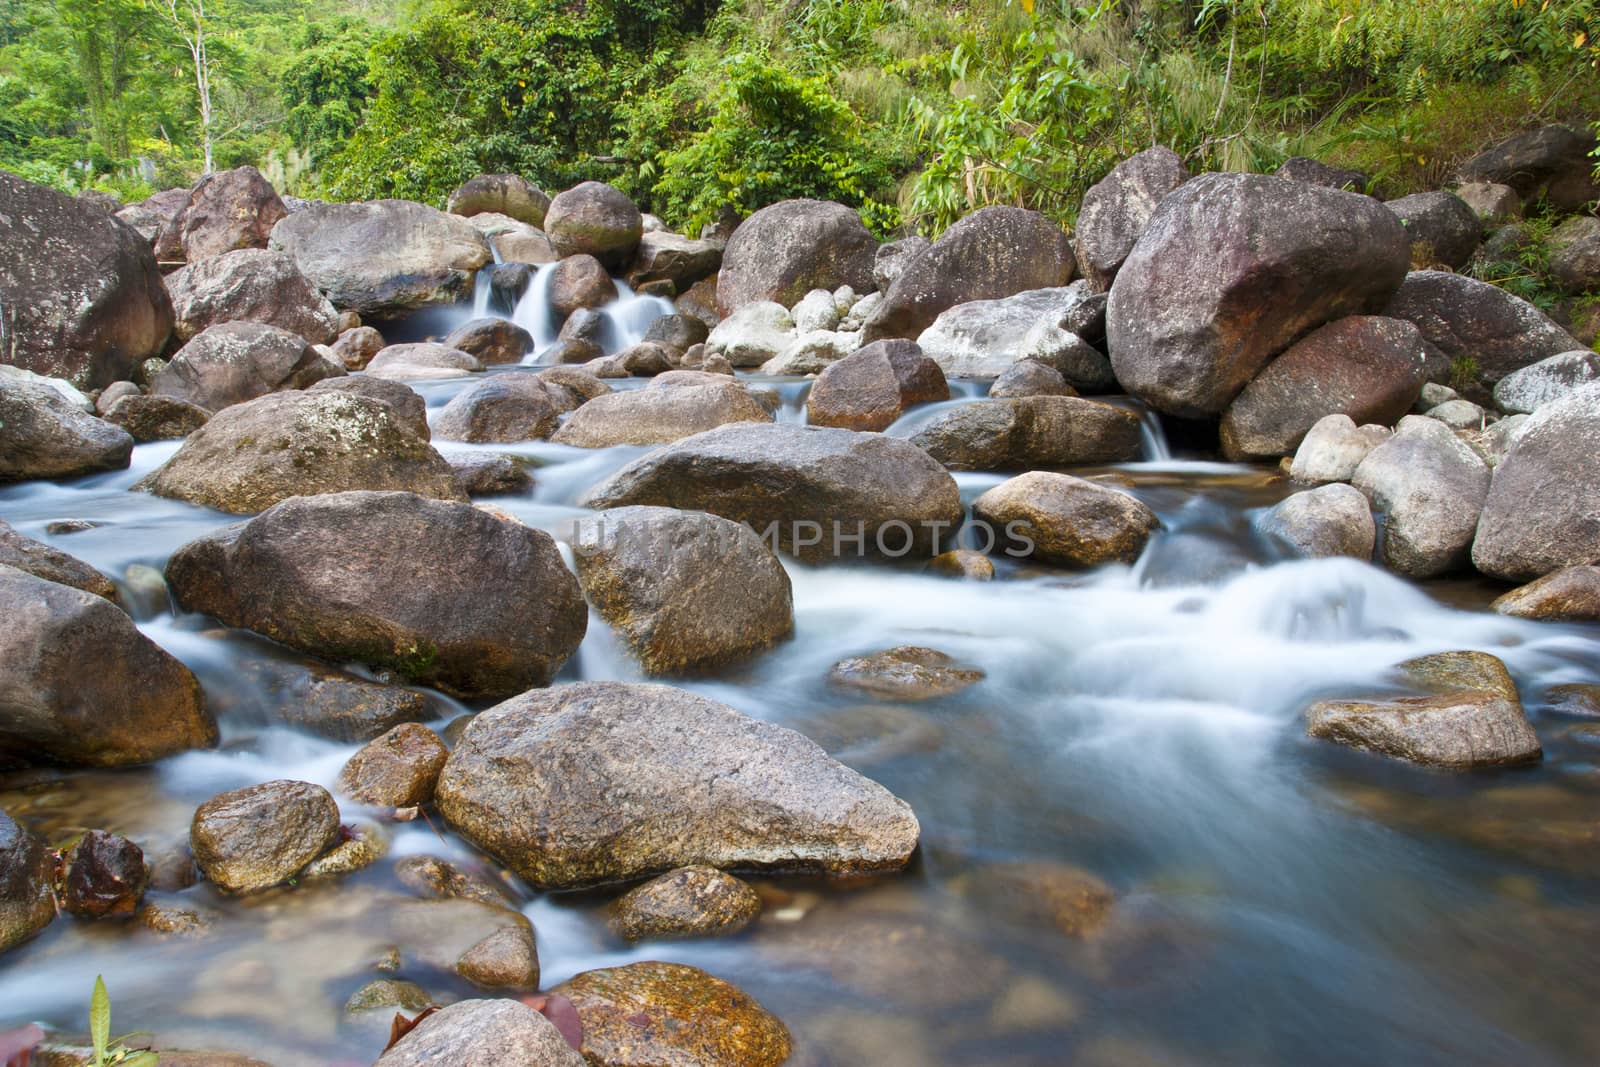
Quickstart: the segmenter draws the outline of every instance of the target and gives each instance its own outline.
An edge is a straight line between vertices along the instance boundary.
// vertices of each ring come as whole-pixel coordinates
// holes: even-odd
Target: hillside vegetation
[[[1174,147],[1194,169],[1269,169],[1290,155],[1308,154],[1366,169],[1389,196],[1443,185],[1455,162],[1499,135],[1545,121],[1592,122],[1600,112],[1600,16],[1591,0],[979,0],[951,6],[896,0],[415,0],[397,5],[347,0],[17,0],[0,15],[0,166],[71,191],[94,185],[130,197],[189,181],[204,168],[254,163],[284,192],[335,199],[399,196],[441,204],[449,190],[477,172],[515,171],[552,190],[592,177],[608,181],[683,230],[788,197],[817,196],[857,205],[874,230],[938,232],[974,207],[1000,202],[1036,207],[1070,224],[1081,194],[1117,160],[1155,142]]]

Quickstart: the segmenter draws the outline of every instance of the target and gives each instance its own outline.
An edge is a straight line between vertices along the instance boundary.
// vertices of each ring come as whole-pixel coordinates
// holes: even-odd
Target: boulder
[[[1086,285],[1077,284],[1063,288],[1028,291],[1005,298],[964,303],[945,310],[918,336],[918,343],[949,377],[997,377],[1020,359],[1031,358],[1056,368],[1072,385],[1099,390],[1115,383],[1107,360],[1077,333],[1091,324],[1098,302]]]
[[[1461,198],[1450,192],[1436,191],[1414,194],[1387,202],[1385,206],[1403,221],[1411,244],[1413,262],[1431,266],[1441,264],[1452,269],[1464,267],[1482,241],[1483,225],[1475,211]]]
[[[612,391],[610,386],[589,371],[579,366],[563,366],[559,365],[546,368],[537,372],[539,377],[543,380],[568,391],[577,402],[573,408],[585,401],[608,394]]]
[[[1352,193],[1260,175],[1207,174],[1187,182],[1164,201],[1113,283],[1107,308],[1108,346],[1118,383],[1162,412],[1188,417],[1219,414],[1262,368],[1306,331],[1344,316],[1379,312],[1403,280],[1409,259],[1407,234],[1396,216],[1377,201]]]
[[[883,431],[913,405],[949,400],[950,394],[944,373],[934,361],[926,357],[917,343],[893,338],[869,345],[824,368],[807,396],[806,409],[810,425],[838,427],[858,431]]]
[[[1232,401],[1222,419],[1220,430],[1223,453],[1233,460],[1293,454],[1313,425],[1330,414],[1345,414],[1357,423],[1391,425],[1412,408],[1428,375],[1429,365],[1422,336],[1412,322],[1376,316],[1350,316],[1316,328],[1267,365]]]
[[[1382,314],[1411,321],[1419,328],[1425,341],[1442,354],[1444,363],[1456,373],[1490,387],[1508,374],[1548,357],[1585,347],[1536,307],[1501,288],[1462,275],[1437,271],[1412,271]]]
[[[1504,615],[1548,621],[1575,622],[1600,622],[1600,565],[1578,565],[1557,570],[1497,598],[1492,605],[1495,611]]]
[[[412,432],[404,417],[386,403],[358,395],[327,392],[289,392],[273,394],[220,411],[203,427],[189,436],[177,453],[134,488],[232,513],[257,513],[286,498],[359,489],[405,491],[446,500],[463,500],[448,464],[427,442]]]
[[[605,508],[636,504],[700,509],[748,524],[788,552],[809,563],[849,555],[899,556],[915,550],[933,552],[942,530],[953,530],[963,514],[955,482],[941,465],[908,441],[832,428],[808,428],[785,424],[742,423],[720,427],[664,446],[637,459],[588,492],[583,506]]]
[[[1294,481],[1314,484],[1349,481],[1372,450],[1389,438],[1391,431],[1386,427],[1377,425],[1357,426],[1347,414],[1332,414],[1319,419],[1307,433],[1296,451],[1290,469],[1290,476]]]
[[[1462,690],[1433,696],[1374,701],[1320,701],[1305,712],[1310,736],[1408,761],[1442,767],[1469,768],[1521,763],[1541,758],[1541,746],[1514,692],[1511,696],[1485,690]]]
[[[1358,170],[1339,167],[1305,157],[1291,157],[1278,167],[1275,173],[1278,178],[1364,194],[1368,181],[1367,175]]]
[[[698,319],[678,314],[668,314],[655,319],[646,330],[644,341],[664,344],[684,354],[695,345],[702,344],[708,339],[709,329]]]
[[[353,310],[365,317],[397,316],[427,305],[450,304],[469,297],[475,272],[493,259],[487,242],[467,220],[418,203],[398,199],[358,203],[316,203],[284,219],[272,231],[270,248],[289,254],[303,273],[340,309]]]
[[[248,628],[289,646],[334,662],[353,661],[394,670],[414,682],[467,698],[504,696],[548,682],[581,642],[587,619],[580,589],[548,534],[491,515],[467,504],[425,499],[410,493],[351,492],[286,500],[249,521],[193,542],[172,555],[165,572],[174,595],[187,609],[209,613],[228,625]]]
[[[888,701],[916,702],[934,699],[959,692],[985,678],[982,671],[958,667],[953,657],[934,649],[916,646],[900,646],[864,656],[849,658],[834,664],[829,674],[830,683]]]
[[[1484,226],[1497,227],[1523,217],[1521,198],[1510,186],[1491,182],[1475,182],[1462,185],[1455,190],[1455,194],[1472,210]]]
[[[556,430],[563,405],[551,384],[531,373],[496,374],[461,391],[434,417],[433,432],[437,439],[481,443],[515,442],[548,438]]]
[[[1075,227],[1075,254],[1079,272],[1096,291],[1107,292],[1116,274],[1139,239],[1162,200],[1191,177],[1178,154],[1160,145],[1142,151],[1117,164],[1108,174],[1085,193]]]
[[[418,1025],[384,1052],[374,1067],[436,1067],[443,1064],[461,1067],[585,1067],[585,1058],[569,1046],[556,1026],[539,1012],[515,999],[460,1001],[425,1017]]]
[[[659,342],[642,341],[625,349],[612,358],[626,371],[628,376],[648,377],[667,372],[675,365],[678,355],[677,351]]]
[[[462,489],[471,498],[506,495],[526,495],[534,488],[534,477],[518,456],[474,451],[469,453],[452,455],[448,459]]]
[[[0,519],[0,565],[12,567],[48,581],[76,588],[114,602],[118,600],[118,592],[112,581],[92,566],[51,546],[22,535],[6,522]]]
[[[772,423],[772,416],[736,381],[725,379],[717,383],[658,389],[650,388],[615,392],[587,401],[573,413],[552,438],[558,443],[588,448],[600,448],[623,444],[665,444],[727,424],[752,422]]]
[[[101,391],[94,401],[94,413],[104,416],[116,402],[126,396],[135,396],[142,395],[141,387],[130,381],[119,381],[112,383]],[[39,377],[18,368],[12,368],[22,375],[28,375],[30,380]],[[40,379],[46,382],[63,382],[59,379],[47,379]],[[70,402],[75,397],[67,396]]]
[[[750,303],[770,301],[789,307],[814,288],[832,289],[848,284],[860,292],[874,289],[873,268],[877,244],[854,209],[829,201],[798,199],[784,201],[762,208],[741,223],[726,244],[717,283],[718,310],[724,319]]]
[[[174,188],[158,192],[140,202],[122,207],[113,213],[114,217],[131,227],[154,249],[169,223],[188,202],[190,190],[186,188]]]
[[[185,260],[192,264],[239,249],[265,248],[276,223],[287,216],[289,212],[273,187],[253,166],[242,166],[234,169],[206,174],[191,189],[187,202],[176,214],[169,226]]]
[[[132,916],[138,908],[150,880],[150,876],[143,851],[127,838],[93,828],[83,834],[73,846],[62,854],[63,873],[60,879],[60,902],[63,910],[81,919],[98,919],[110,916]]]
[[[1595,181],[1590,154],[1594,147],[1594,137],[1559,125],[1548,125],[1537,130],[1515,135],[1492,146],[1470,159],[1458,169],[1461,180],[1495,182],[1513,187],[1529,207],[1543,199],[1556,211],[1576,211],[1600,196],[1600,188]]]
[[[760,366],[760,374],[771,376],[819,375],[823,370],[861,348],[860,334],[820,330],[801,334],[793,338],[775,357]]]
[[[816,331],[837,331],[842,317],[831,292],[821,289],[813,289],[790,309],[797,331],[801,333]]]
[[[894,337],[909,338],[920,336],[945,310],[969,302],[1001,299],[1024,291],[1062,287],[1072,280],[1075,268],[1070,240],[1055,223],[1039,213],[1016,207],[984,207],[957,222],[926,250],[909,261],[863,327],[864,342]]]
[[[719,239],[692,240],[674,233],[656,231],[643,234],[631,266],[626,275],[628,284],[636,290],[653,283],[670,282],[677,292],[685,291],[702,279],[715,275],[721,267],[726,242]]]
[[[483,363],[467,352],[434,342],[419,342],[386,346],[375,355],[366,366],[367,375],[395,381],[444,380],[469,377],[473,373],[483,370]]]
[[[374,357],[386,347],[387,343],[380,332],[375,327],[361,326],[347,330],[339,335],[331,347],[336,358],[340,360],[348,371],[364,370]]]
[[[1472,549],[1473,563],[1484,573],[1507,580],[1527,581],[1562,568],[1600,561],[1600,383],[1591,383],[1549,403],[1530,416],[1504,459],[1496,468]]]
[[[717,298],[717,275],[714,274],[695,283],[675,298],[673,304],[678,313],[697,319],[704,323],[709,330],[715,327],[721,319]]]
[[[124,430],[84,412],[50,387],[0,376],[0,482],[66,478],[128,467],[135,441]]]
[[[507,319],[492,317],[481,317],[470,320],[450,332],[442,342],[446,347],[466,352],[484,365],[516,364],[535,349],[534,339],[526,330]]]
[[[0,564],[0,613],[8,622],[0,632],[0,763],[16,760],[105,767],[135,765],[217,743],[217,730],[194,674],[140,632],[126,613],[103,597]]]
[[[428,721],[439,714],[431,700],[419,690],[367,680],[311,662],[296,663],[270,658],[240,660],[235,673],[225,682],[214,680],[211,698],[219,714],[244,721],[286,726],[344,744],[368,742],[402,723]]]
[[[173,308],[150,246],[138,233],[89,204],[0,170],[0,292],[5,294],[4,316],[0,316],[0,349],[8,363],[43,374],[67,379],[84,389],[131,377],[137,364],[162,352],[173,326]]]
[[[600,615],[616,629],[650,675],[697,672],[748,659],[788,637],[794,629],[791,581],[780,562],[756,534],[738,523],[703,512],[661,507],[624,507],[601,512],[574,525],[572,547],[581,588]]]
[[[975,401],[945,411],[926,424],[910,440],[948,468],[959,470],[996,470],[1070,466],[1122,462],[1139,458],[1142,447],[1140,420],[1132,411],[1111,404],[1065,396],[1039,396],[1023,398]]]
[[[633,1067],[646,1064],[695,1065],[699,1067],[777,1067],[789,1060],[794,1046],[786,1026],[743,991],[697,968],[675,963],[647,961],[582,973],[550,991],[573,1002],[582,1023],[582,1058],[592,1067]]]
[[[1354,473],[1353,483],[1385,517],[1381,560],[1393,572],[1412,578],[1433,577],[1460,568],[1468,563],[1474,534],[1491,483],[1489,466],[1445,424],[1427,417],[1410,415],[1401,420],[1394,434],[1371,451]]]
[[[1360,491],[1349,485],[1334,483],[1293,494],[1266,512],[1259,521],[1259,530],[1283,542],[1302,557],[1321,558],[1345,556],[1366,561],[1371,560],[1376,540],[1376,527],[1367,498]]]
[[[1136,562],[1151,534],[1161,525],[1151,509],[1127,493],[1066,475],[1047,472],[1031,472],[1010,479],[980,495],[973,505],[973,517],[988,523],[998,543],[1011,543],[1008,551],[1049,563],[1088,567],[1114,562]]]
[[[711,867],[693,866],[670,871],[628,891],[611,906],[610,926],[618,935],[630,941],[725,936],[739,932],[756,919],[761,911],[761,898],[749,884]]]
[[[564,320],[580,307],[597,309],[615,300],[618,292],[614,282],[598,259],[589,254],[575,254],[562,259],[551,271],[548,281],[547,296],[551,310],[558,320]]]
[[[516,174],[488,174],[471,178],[449,194],[446,209],[449,213],[466,217],[489,213],[499,214],[536,228],[543,227],[551,198],[527,180]]]
[[[563,258],[585,254],[595,257],[607,268],[620,271],[632,261],[643,234],[643,220],[640,211],[627,196],[609,185],[588,180],[557,195],[552,201],[546,215],[544,229],[556,253]]]
[[[926,237],[912,236],[881,244],[874,255],[873,277],[879,294],[886,293],[911,261],[932,245]]]
[[[123,396],[105,415],[105,421],[121,428],[139,443],[185,438],[205,425],[210,420],[210,412],[196,404],[170,396],[158,395]]]
[[[57,909],[52,891],[53,858],[42,842],[13,820],[4,810],[0,810],[0,954],[34,937],[53,921]]]
[[[324,297],[286,254],[253,247],[226,252],[190,265],[166,278],[175,314],[174,333],[179,341],[186,341],[214,325],[236,321],[258,322],[297,334],[309,344],[331,344],[337,335],[338,316],[328,298]]]
[[[364,375],[349,375],[341,377],[329,378],[314,383],[306,391],[311,394],[336,393],[357,395],[389,405],[399,418],[402,425],[424,441],[430,440],[431,431],[427,421],[426,405],[421,395],[402,383]]]
[[[1543,406],[1568,394],[1579,387],[1600,380],[1600,354],[1592,350],[1583,349],[1551,356],[1509,374],[1496,383],[1493,396],[1496,406],[1506,413],[1533,413]]]
[[[796,337],[795,325],[788,309],[776,302],[758,301],[744,304],[710,330],[706,343],[708,354],[724,355],[733,367],[759,367],[785,349]]]
[[[1048,365],[1033,359],[1023,359],[1013,364],[991,384],[988,394],[989,399],[1007,399],[1038,396],[1078,396],[1077,391],[1069,384],[1061,373]]]
[[[338,842],[340,835],[339,808],[331,795],[322,787],[302,781],[276,780],[216,795],[198,807],[191,823],[189,842],[195,861],[207,879],[224,891],[235,893],[255,892],[286,882]]]
[[[338,787],[341,792],[361,804],[399,808],[431,803],[437,778],[448,756],[448,749],[436,733],[419,723],[402,723],[366,744],[351,757],[340,771]]]
[[[151,394],[176,398],[213,412],[281,390],[301,390],[322,379],[342,375],[344,369],[323,358],[300,334],[249,320],[212,325],[184,345],[151,383]]]
[[[525,693],[480,714],[465,731],[446,765],[435,794],[442,813],[468,840],[499,858],[538,889],[570,888],[629,879],[691,865],[847,875],[902,869],[916,846],[919,828],[911,809],[881,786],[836,762],[803,736],[686,691],[656,685],[596,681]]]
[[[1453,429],[1463,431],[1476,431],[1484,428],[1487,412],[1480,406],[1464,399],[1458,398],[1446,402],[1425,412],[1425,416],[1444,423]]]
[[[1588,219],[1587,232],[1554,251],[1549,260],[1549,270],[1564,293],[1576,295],[1600,292],[1600,220]]]

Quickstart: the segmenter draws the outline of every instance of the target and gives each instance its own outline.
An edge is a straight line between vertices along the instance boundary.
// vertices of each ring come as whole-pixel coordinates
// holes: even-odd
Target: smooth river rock
[[[834,761],[818,746],[796,732],[752,718],[706,698],[667,686],[593,681],[525,693],[482,713],[467,727],[446,765],[437,789],[437,803],[453,827],[540,889],[574,888],[640,877],[690,865],[844,875],[901,869],[916,846],[920,828],[910,808],[879,785]]]
[[[454,396],[434,418],[432,433],[439,440],[479,443],[510,443],[549,438],[556,430],[564,403],[550,383],[534,374],[515,372],[497,375],[471,385]]]
[[[1473,539],[1490,485],[1490,471],[1485,461],[1442,422],[1422,416],[1405,416],[1391,437],[1371,451],[1354,473],[1353,484],[1371,500],[1374,510],[1385,516],[1381,561],[1396,573],[1413,578],[1433,577],[1467,565]]]
[[[88,414],[46,385],[0,376],[0,484],[15,481],[68,478],[109,470],[122,470],[129,465],[135,440],[125,430]]]
[[[632,260],[643,231],[642,215],[637,207],[627,196],[611,186],[596,181],[587,181],[554,196],[546,212],[543,227],[555,252],[563,258],[580,255],[593,256],[608,268],[619,271]]]
[[[1293,494],[1269,510],[1259,521],[1261,531],[1282,541],[1302,556],[1309,558],[1347,556],[1365,561],[1371,561],[1376,539],[1376,527],[1367,498],[1360,490],[1348,485],[1335,483]]]
[[[45,580],[76,588],[114,602],[118,601],[118,592],[111,580],[94,567],[47,544],[22,535],[6,522],[0,519],[0,564],[18,569]]]
[[[872,343],[824,368],[806,397],[808,424],[868,432],[884,430],[913,405],[950,399],[949,387],[942,369],[913,341],[894,339]]]
[[[343,366],[325,358],[299,334],[255,321],[227,322],[208,327],[186,343],[151,382],[151,394],[172,397],[213,412],[280,390],[301,390],[325,378],[344,375]]]
[[[433,1013],[379,1058],[375,1067],[518,1067],[585,1067],[586,1059],[567,1044],[559,1031],[543,1014],[513,999],[471,999],[458,1002]]]
[[[1011,479],[983,493],[973,504],[973,516],[990,524],[999,542],[1014,541],[1019,551],[1031,541],[1031,551],[1024,553],[1040,561],[1087,568],[1113,562],[1134,563],[1152,534],[1161,525],[1152,510],[1127,493],[1066,475],[1047,472],[1030,472]]]
[[[1132,411],[1106,403],[1067,396],[1039,396],[977,401],[947,410],[928,422],[909,440],[951,470],[1002,470],[1112,463],[1137,459],[1142,448],[1139,418]]]
[[[712,867],[690,866],[668,872],[629,891],[611,905],[610,928],[629,941],[720,936],[728,936],[745,928],[759,916],[762,907],[759,895],[746,883]]]
[[[34,937],[54,920],[56,912],[55,899],[51,889],[54,863],[49,852],[36,837],[14,821],[4,810],[0,810],[0,954]]]
[[[234,250],[187,266],[166,278],[175,313],[174,333],[179,341],[186,341],[210,327],[226,322],[249,321],[277,327],[302,337],[309,344],[330,344],[338,334],[338,315],[329,301],[303,273],[289,255],[260,248]]]
[[[1500,614],[1550,621],[1600,622],[1600,565],[1579,565],[1558,570],[1503,595],[1493,602],[1493,609]]]
[[[242,893],[259,891],[288,881],[337,842],[340,835],[339,809],[332,796],[322,787],[302,781],[277,780],[219,794],[198,807],[192,820],[189,842],[196,862],[208,880],[227,892]]]
[[[708,384],[666,388],[648,388],[615,392],[589,400],[576,410],[553,436],[554,442],[587,448],[601,448],[619,445],[651,445],[668,443],[731,423],[771,423],[774,417],[738,382],[725,378]]]

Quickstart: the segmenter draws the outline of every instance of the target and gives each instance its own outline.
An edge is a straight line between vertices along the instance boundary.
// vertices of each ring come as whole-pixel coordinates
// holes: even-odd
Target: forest
[[[71,192],[96,187],[133,200],[213,170],[251,163],[289,195],[339,200],[394,196],[441,204],[449,190],[476,173],[514,171],[553,191],[590,177],[611,183],[675,227],[688,230],[792,196],[831,198],[854,205],[875,231],[936,233],[975,207],[1002,202],[1038,208],[1069,224],[1083,191],[1123,157],[1155,142],[1173,146],[1193,169],[1269,169],[1291,155],[1310,155],[1366,170],[1386,196],[1440,187],[1454,163],[1493,138],[1540,121],[1591,121],[1600,110],[1600,16],[1591,0],[977,0],[949,6],[892,0],[445,0],[9,0],[0,11],[0,167]]]

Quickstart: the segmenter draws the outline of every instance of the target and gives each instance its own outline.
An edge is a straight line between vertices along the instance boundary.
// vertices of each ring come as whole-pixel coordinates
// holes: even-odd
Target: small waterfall
[[[1142,459],[1147,462],[1170,462],[1173,457],[1163,428],[1157,413],[1150,408],[1143,408],[1140,412]]]
[[[492,296],[492,290],[491,271],[487,269],[479,269],[474,276],[474,285],[472,318],[480,318],[490,315],[490,307]]]
[[[549,299],[550,279],[557,264],[551,263],[538,266],[527,289],[516,305],[510,317],[513,322],[527,330],[534,339],[533,349],[525,361],[534,362],[538,353],[556,342],[559,328],[552,313]]]

